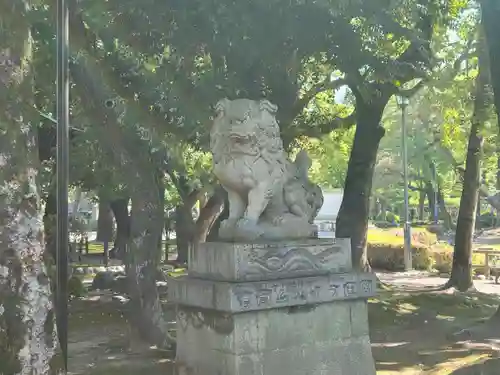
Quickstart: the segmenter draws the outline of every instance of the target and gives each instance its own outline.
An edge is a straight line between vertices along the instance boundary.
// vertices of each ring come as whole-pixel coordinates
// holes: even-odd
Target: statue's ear
[[[230,101],[226,98],[222,98],[224,99],[219,100],[215,106],[214,108],[216,116],[223,114],[226,110]]]
[[[272,114],[274,114],[276,113],[278,108],[277,105],[272,104],[270,101],[263,99],[264,100],[260,100],[260,108],[261,110],[265,110]]]

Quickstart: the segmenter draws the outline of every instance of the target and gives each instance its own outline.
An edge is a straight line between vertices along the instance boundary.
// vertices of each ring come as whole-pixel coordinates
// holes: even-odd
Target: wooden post
[[[488,278],[490,277],[491,273],[489,262],[489,254],[487,253],[485,253],[485,277]]]
[[[85,240],[85,252],[87,256],[89,253],[89,248],[88,235],[85,235],[84,242]]]

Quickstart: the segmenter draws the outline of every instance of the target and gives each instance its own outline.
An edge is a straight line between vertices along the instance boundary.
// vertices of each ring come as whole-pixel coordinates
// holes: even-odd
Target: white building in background
[[[335,224],[342,200],[343,196],[343,189],[332,189],[330,190],[324,190],[323,193],[324,197],[324,201],[323,205],[318,214],[314,222],[318,227],[318,238],[335,238]]]

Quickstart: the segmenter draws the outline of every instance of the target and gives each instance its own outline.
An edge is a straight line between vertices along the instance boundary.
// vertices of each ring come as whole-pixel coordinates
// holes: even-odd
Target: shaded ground
[[[458,369],[464,370],[471,365],[479,366],[482,361],[491,358],[496,358],[499,351],[500,323],[495,328],[491,323],[486,324],[484,320],[494,312],[499,301],[497,297],[479,293],[459,294],[437,293],[404,293],[387,291],[382,293],[381,298],[373,301],[370,305],[370,318],[373,353],[377,363],[378,375],[402,374],[407,375],[455,375]],[[471,332],[462,329],[471,326],[488,328]],[[500,373],[499,368],[487,373],[485,368],[481,367],[485,371],[481,375],[496,375]],[[474,372],[457,373],[474,375]]]
[[[71,303],[69,338],[69,374],[77,375],[136,375],[141,373],[151,375],[161,374],[166,375],[173,374],[171,358],[175,357],[172,353],[160,351],[143,344],[133,331],[129,327],[127,319],[128,312],[121,303],[113,300],[107,295],[102,295],[98,297],[92,297],[74,301]]]
[[[427,272],[387,273],[381,272],[377,272],[379,279],[385,283],[392,285],[398,289],[423,291],[423,289],[441,286],[448,280],[448,276],[441,277]],[[477,290],[482,293],[496,295],[500,295],[500,284],[496,284],[492,278],[491,280],[474,280],[474,285]]]
[[[459,293],[425,291],[445,283],[447,279],[423,273],[380,273],[379,278],[391,286],[390,290],[381,291],[378,297],[370,301],[369,312],[373,353],[377,363],[377,375],[500,375],[500,319],[496,322],[486,322],[500,303],[500,286],[489,280],[475,280],[478,292],[465,294]],[[75,301],[71,305],[70,326],[70,373],[76,375],[130,375],[134,374],[163,375],[173,375],[173,361],[174,353],[161,351],[145,346],[129,328],[127,321],[127,312],[122,304],[114,301],[108,296]],[[500,229],[486,232],[476,240],[478,246],[500,247]]]
[[[377,375],[496,375],[500,374],[500,369],[497,357],[500,352],[500,323],[485,325],[484,320],[492,314],[500,301],[497,296],[478,293],[459,294],[383,291],[377,299],[371,299],[369,312],[373,353],[377,363]],[[127,312],[121,304],[105,296],[97,301],[96,297],[72,303],[70,323],[70,373],[82,375],[144,374],[153,375],[173,375],[173,353],[160,351],[143,345],[127,325]],[[470,326],[480,327],[471,332],[460,330]]]

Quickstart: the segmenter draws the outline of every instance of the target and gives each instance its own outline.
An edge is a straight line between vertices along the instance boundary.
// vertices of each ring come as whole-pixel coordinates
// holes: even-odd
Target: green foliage
[[[297,141],[297,146],[303,149],[307,150],[313,162],[310,172],[310,178],[324,188],[343,188],[351,148],[354,135],[354,129],[341,131],[336,131],[326,135],[318,139],[303,137]]]
[[[396,271],[404,270],[404,245],[379,243],[369,243],[367,249],[367,254],[370,264],[373,268],[381,270]],[[412,246],[412,251],[413,267],[418,270],[430,270],[433,264],[433,255],[431,250],[426,245],[415,243]]]
[[[386,230],[376,229],[371,229],[368,233],[368,243],[367,254],[372,268],[394,271],[404,269],[404,237],[402,229],[390,229]],[[435,264],[434,251],[433,247],[437,241],[437,236],[422,228],[413,228],[412,235],[412,253],[413,265],[415,269],[428,270]]]
[[[81,278],[78,277],[73,275],[69,278],[68,283],[68,294],[70,298],[79,298],[83,297],[86,293],[86,289]]]

